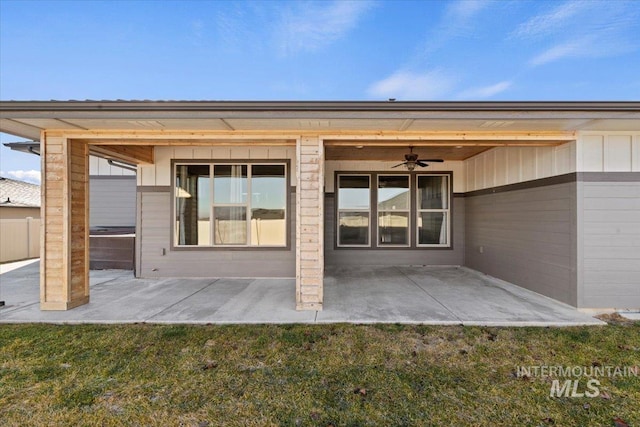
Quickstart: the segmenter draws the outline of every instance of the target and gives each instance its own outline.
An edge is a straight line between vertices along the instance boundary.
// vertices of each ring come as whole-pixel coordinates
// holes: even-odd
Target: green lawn
[[[500,328],[381,325],[205,326],[117,325],[0,325],[0,425],[159,425],[213,426],[224,425],[253,426],[278,425],[307,426],[416,425],[514,425],[613,426],[617,417],[629,425],[640,425],[640,376],[600,377],[599,397],[549,397],[553,377],[516,377],[517,366],[637,367],[640,363],[640,323],[595,327],[559,328]],[[579,391],[585,391],[586,379],[582,378]]]

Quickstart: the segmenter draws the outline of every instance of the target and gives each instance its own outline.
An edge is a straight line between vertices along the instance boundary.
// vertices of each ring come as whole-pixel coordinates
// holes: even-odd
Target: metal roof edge
[[[60,101],[53,100],[49,101],[0,101],[0,113],[23,112],[62,112],[66,111],[89,112],[104,111],[108,112],[121,111],[278,111],[358,111],[362,112],[373,111],[455,111],[461,112],[502,111],[599,111],[640,112],[640,101],[634,101],[199,101],[103,100],[99,101],[91,100],[80,101],[76,100]]]

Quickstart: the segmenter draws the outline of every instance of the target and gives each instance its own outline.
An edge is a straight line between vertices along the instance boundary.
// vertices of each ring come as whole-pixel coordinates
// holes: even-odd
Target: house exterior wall
[[[555,178],[535,182],[528,186],[508,186],[492,190],[468,193],[465,199],[466,217],[465,265],[474,269],[572,305],[577,305],[576,250],[576,182],[555,183]]]
[[[499,147],[491,149],[464,161],[465,175],[465,191],[472,191],[506,185],[570,173],[576,171],[576,142],[570,142],[558,146],[542,147]]]
[[[404,172],[400,169],[391,169],[399,163],[395,161],[326,161],[327,172],[325,176],[325,210],[324,214],[325,228],[324,238],[325,250],[325,264],[330,265],[464,265],[464,233],[465,203],[464,198],[456,197],[452,200],[452,248],[398,248],[390,249],[368,248],[336,248],[336,241],[335,172],[345,171],[352,172],[356,171],[371,172]],[[454,195],[458,195],[465,190],[465,169],[463,161],[447,161],[442,163],[432,163],[426,168],[420,170],[420,172],[453,172],[452,183]]]
[[[119,175],[121,176],[90,176],[90,227],[134,227],[136,222],[136,176]]]
[[[600,132],[581,132],[579,136],[576,155],[577,159],[577,170],[583,172],[640,172],[640,133],[636,132],[624,132],[602,131]]]
[[[640,308],[640,172],[632,173],[583,173],[578,184],[579,205],[578,239],[578,258],[580,274],[578,284],[579,294],[578,307],[591,308],[623,308],[636,309]]]
[[[605,309],[612,308],[640,309],[640,183],[640,133],[609,131],[579,132],[576,142],[555,147],[531,148],[504,147],[493,149],[465,161],[467,195],[466,200],[466,221],[465,262],[467,266],[581,308]]]
[[[171,210],[173,205],[169,187],[146,187],[138,187],[138,208],[139,216],[137,232],[137,240],[138,252],[136,273],[140,277],[295,277],[295,247],[262,249],[248,248],[229,249],[195,248],[171,248],[171,234],[173,230],[171,223]],[[290,220],[289,227],[290,238],[296,239],[291,234],[295,229],[295,215],[289,215]],[[295,194],[291,194],[289,212],[295,212]]]
[[[106,159],[94,156],[89,156],[89,173],[92,177],[100,175],[101,176],[128,176],[135,177],[136,173],[133,171],[116,166],[110,165]]]
[[[159,146],[154,148],[154,164],[148,165],[142,165],[138,166],[137,186],[168,186],[172,185],[171,159],[189,160],[202,160],[207,163],[216,160],[229,160],[234,159],[245,160],[291,160],[291,170],[289,174],[291,186],[296,187],[296,146],[268,146],[263,145],[249,146],[235,146],[179,146],[175,147],[167,146]]]
[[[243,161],[254,159],[284,160],[293,159],[289,173],[291,184],[295,185],[295,147],[279,146],[241,146],[235,147],[216,146],[212,147],[155,147],[156,164],[139,167],[137,207],[138,216],[136,250],[136,274],[140,277],[295,277],[296,259],[295,237],[296,188],[292,185],[287,215],[290,245],[286,248],[236,248],[232,249],[210,248],[173,248],[171,242],[172,227],[171,218],[173,203],[171,196],[172,175],[171,164],[172,159],[201,160],[208,163],[217,160],[226,160],[237,159]]]
[[[464,265],[465,227],[465,198],[454,196],[452,210],[452,248],[428,248],[410,249],[406,248],[390,249],[368,248],[363,249],[357,248],[336,248],[336,233],[335,198],[333,194],[325,194],[325,264],[330,265],[457,265]]]
[[[582,172],[578,186],[578,256],[579,270],[578,283],[579,295],[578,306],[588,308],[640,308],[640,132],[603,131],[580,132],[578,141],[577,160],[578,170]]]
[[[400,168],[391,169],[398,164],[398,161],[350,161],[326,161],[325,186],[325,193],[335,193],[335,184],[334,180],[336,171],[356,171],[395,172],[401,172],[404,170]],[[453,174],[453,193],[460,193],[467,191],[465,185],[465,162],[461,161],[446,161],[442,163],[431,163],[428,167],[419,170],[421,173],[451,171]]]

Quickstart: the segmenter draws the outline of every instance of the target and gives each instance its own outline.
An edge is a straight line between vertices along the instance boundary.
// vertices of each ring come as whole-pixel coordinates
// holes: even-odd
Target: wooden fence
[[[8,262],[32,258],[38,258],[40,255],[40,219],[28,218],[24,219],[0,219],[0,263]]]

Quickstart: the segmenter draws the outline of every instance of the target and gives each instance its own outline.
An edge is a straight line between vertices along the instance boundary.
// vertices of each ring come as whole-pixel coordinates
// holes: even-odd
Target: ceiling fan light
[[[408,171],[413,171],[415,168],[415,163],[411,162],[407,162],[406,165]]]

